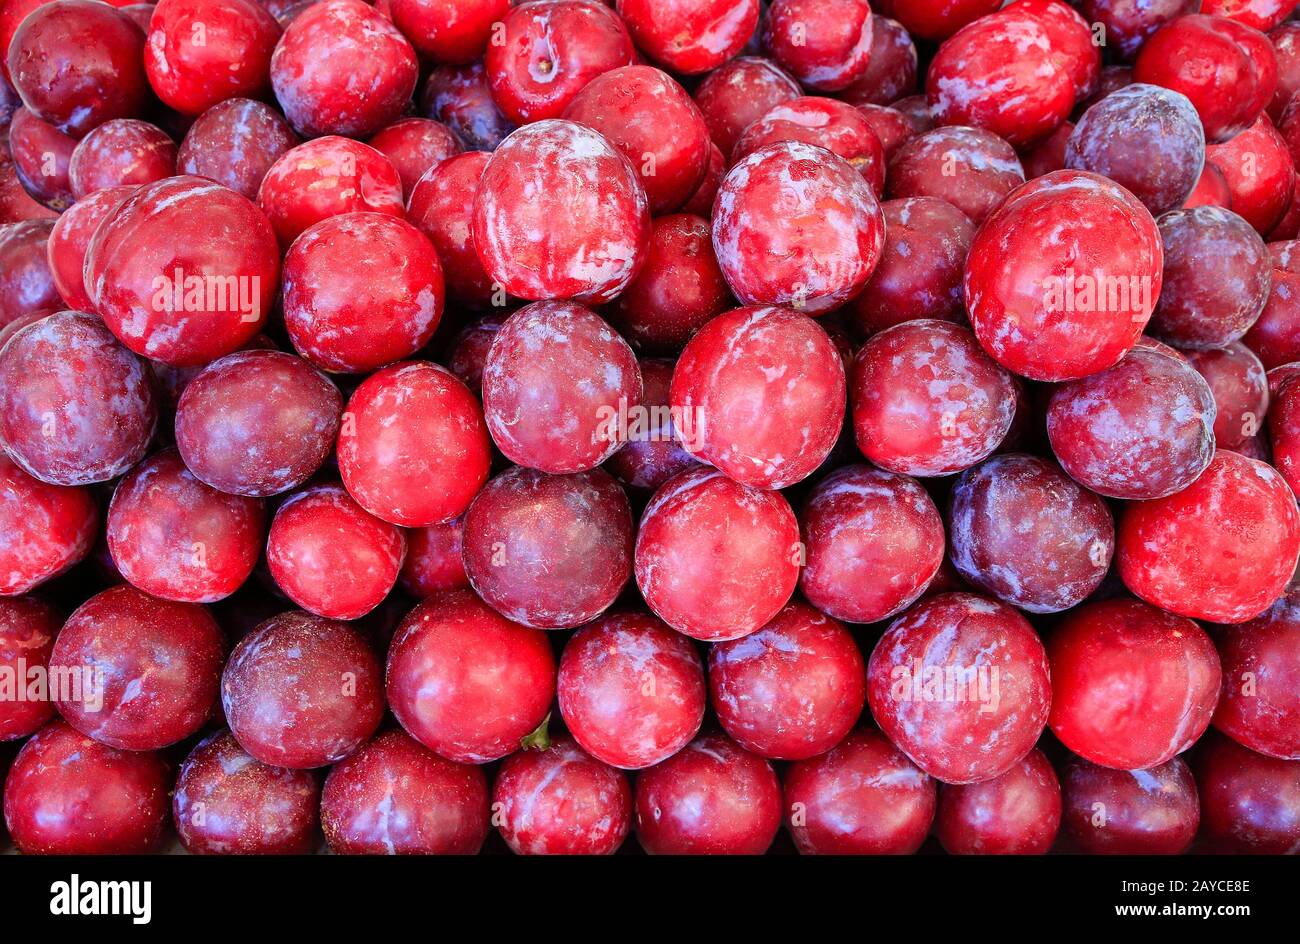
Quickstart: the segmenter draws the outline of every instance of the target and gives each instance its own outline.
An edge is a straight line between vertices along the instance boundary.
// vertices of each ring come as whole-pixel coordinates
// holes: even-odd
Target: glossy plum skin
[[[314,850],[321,787],[317,775],[310,771],[276,767],[261,763],[243,750],[230,732],[222,730],[203,739],[181,765],[172,801],[172,816],[180,840],[188,853],[203,855],[302,855]]]
[[[885,183],[885,156],[883,146],[866,117],[856,108],[846,103],[827,98],[808,96],[777,105],[747,128],[735,145],[731,158],[735,162],[764,146],[784,141],[797,141],[824,148],[841,157],[859,170],[878,198],[883,195]]]
[[[932,499],[916,480],[867,465],[842,466],[818,483],[800,511],[801,536],[806,550],[806,562],[800,574],[800,591],[815,607],[834,618],[856,623],[871,623],[892,617],[917,600],[938,571],[944,557],[945,536],[943,523]]]
[[[97,125],[112,119],[134,117],[144,108],[149,90],[143,64],[144,33],[125,15],[108,5],[84,0],[69,0],[55,4],[43,4],[22,20],[7,49],[7,71],[28,110],[65,133],[79,139]]]
[[[1243,624],[1215,628],[1213,635],[1222,665],[1224,686],[1213,720],[1214,726],[1250,750],[1280,759],[1300,760],[1300,637],[1300,595],[1290,590],[1261,616]]]
[[[399,120],[383,129],[369,139],[369,144],[386,156],[398,171],[402,182],[404,195],[409,198],[413,186],[428,170],[450,157],[463,151],[464,146],[455,133],[442,123],[424,118],[408,117]]]
[[[559,737],[547,749],[518,751],[504,761],[493,786],[493,808],[499,812],[501,834],[514,853],[526,855],[611,855],[619,849],[631,828],[632,793],[625,774],[589,756],[570,737]]]
[[[635,790],[635,820],[637,837],[642,847],[651,855],[758,855],[767,851],[780,827],[782,812],[782,789],[770,764],[718,733],[702,734],[675,755],[638,775]]]
[[[865,104],[856,106],[880,141],[887,164],[904,144],[918,133],[918,127],[903,112],[890,106]]]
[[[1086,376],[1115,364],[1134,345],[1151,315],[1162,286],[1162,251],[1159,230],[1147,209],[1119,185],[1089,172],[1064,170],[1050,173],[1018,188],[985,222],[972,243],[964,280],[965,300],[975,334],[989,354],[1007,369],[1031,379],[1058,382]],[[1017,258],[1016,267],[1005,266],[1006,258]]]
[[[419,111],[426,117],[443,122],[454,131],[469,149],[492,152],[515,127],[502,113],[493,100],[483,61],[479,60],[466,66],[438,66],[431,71],[421,93]]]
[[[79,200],[62,213],[50,232],[47,251],[50,272],[60,295],[70,309],[82,311],[94,311],[93,304],[87,293],[84,280],[84,260],[95,231],[134,190],[133,186],[106,188]]]
[[[872,42],[867,69],[863,76],[839,92],[839,97],[859,107],[865,104],[886,105],[916,91],[918,60],[916,48],[908,31],[897,20],[873,14],[872,25]]]
[[[419,599],[453,590],[464,589],[470,586],[462,558],[463,515],[446,522],[407,530],[408,552],[399,575],[399,583],[408,594]]]
[[[682,87],[666,73],[649,66],[631,65],[598,75],[578,92],[563,112],[563,118],[596,130],[629,160],[648,196],[651,214],[658,215],[679,209],[698,187],[709,165],[711,136],[698,107]]]
[[[1177,345],[1193,348],[1219,348],[1241,338],[1258,319],[1268,299],[1273,280],[1272,268],[1263,239],[1237,214],[1216,206],[1200,206],[1168,213],[1158,221],[1164,255],[1163,283],[1150,325],[1151,332]]]
[[[1059,781],[1049,761],[1037,750],[1032,750],[1021,761],[999,777],[981,783],[962,785],[940,785],[935,832],[945,851],[955,855],[1042,855],[1049,852],[1055,841],[1062,819],[1062,799]]]
[[[936,810],[936,782],[919,769],[878,730],[862,729],[848,735],[828,753],[789,765],[784,782],[785,820],[799,853],[835,855],[913,854],[922,845],[930,829]]]
[[[481,395],[483,370],[492,342],[510,313],[497,313],[493,312],[472,321],[453,339],[447,358],[447,367],[477,396]]]
[[[7,324],[26,312],[59,307],[59,295],[46,257],[45,248],[55,223],[47,220],[28,220],[0,226],[0,261],[4,261],[0,273],[0,322]]]
[[[62,721],[53,721],[23,745],[7,775],[4,794],[4,816],[11,838],[22,853],[33,855],[70,854],[92,855],[149,853],[160,843],[167,814],[170,773],[167,763],[156,753],[117,750],[87,738]]]
[[[186,115],[198,115],[222,101],[235,97],[262,98],[269,94],[271,57],[282,32],[274,18],[255,0],[160,0],[150,19],[144,53],[144,66],[151,88],[166,105]]]
[[[477,855],[489,829],[488,785],[482,769],[441,758],[402,732],[391,729],[380,734],[330,771],[322,790],[321,823],[331,850],[337,854],[394,855]]]
[[[596,313],[577,302],[538,302],[517,311],[502,325],[491,345],[482,375],[482,396],[487,426],[496,445],[513,463],[553,474],[592,470],[616,451],[628,437],[621,420],[642,404],[643,386],[635,356],[628,344]]]
[[[312,225],[295,239],[284,259],[283,309],[286,328],[296,350],[320,369],[348,373],[368,372],[417,353],[432,337],[443,314],[445,287],[441,265],[433,245],[421,231],[407,221],[381,212],[337,214]]]
[[[24,685],[30,671],[36,667],[47,668],[55,638],[60,628],[60,615],[48,604],[36,597],[20,597],[15,599],[0,599],[0,664],[19,686]],[[17,698],[12,695],[0,703],[0,742],[17,741],[36,733],[54,715],[55,705],[47,698]]]
[[[333,448],[344,403],[336,386],[299,357],[272,350],[237,351],[208,365],[187,384],[176,409],[175,436],[179,453],[196,478],[229,494],[264,497],[285,492],[302,484],[323,465]]]
[[[551,475],[515,466],[493,479],[476,495],[465,516],[463,561],[469,581],[484,601],[513,621],[540,629],[572,628],[592,620],[612,604],[632,574],[633,521],[626,495],[608,473],[598,469],[567,475]]]
[[[1120,521],[1117,544],[1118,567],[1124,582],[1136,595],[1172,613],[1219,622],[1242,622],[1260,614],[1282,594],[1300,555],[1300,518],[1291,489],[1272,467],[1239,454],[1220,450],[1200,478],[1186,489],[1169,497],[1128,505]]]
[[[649,614],[631,612],[608,615],[575,633],[565,647],[560,660],[557,682],[558,703],[564,722],[580,746],[599,760],[622,769],[642,769],[668,759],[692,740],[699,731],[706,705],[704,666],[694,644]]]
[[[1300,387],[1290,383],[1287,374],[1288,364],[1268,372],[1269,385],[1274,388],[1267,424],[1273,463],[1294,491],[1300,486],[1300,396]]]
[[[482,55],[487,47],[495,23],[501,20],[510,8],[509,0],[394,0],[389,5],[391,18],[396,26],[411,42],[419,52],[437,62],[460,64],[468,63]]]
[[[1300,274],[1282,269],[1274,269],[1272,273],[1272,285],[1263,309],[1258,319],[1241,338],[1244,344],[1256,354],[1268,370],[1300,359]]]
[[[473,208],[480,180],[490,158],[489,154],[478,150],[449,157],[429,168],[409,190],[407,218],[425,234],[435,247],[442,269],[448,295],[452,299],[472,308],[485,308],[492,302],[494,294],[493,282],[484,269],[477,252],[472,230]]]
[[[639,589],[650,608],[671,627],[691,637],[712,642],[738,638],[754,632],[776,615],[788,600],[797,583],[800,551],[797,521],[786,499],[778,493],[754,489],[736,482],[713,468],[686,469],[659,488],[645,509],[635,543],[635,575]]]
[[[121,346],[96,315],[68,311],[56,313],[23,328],[7,341],[0,356],[0,439],[8,456],[32,476],[54,485],[79,485],[107,481],[123,473],[145,455],[157,425],[158,409],[150,375],[141,359]]]
[[[9,153],[19,180],[26,192],[44,205],[56,211],[64,211],[75,199],[69,177],[69,165],[78,141],[37,117],[25,107],[19,107],[14,113],[8,127]]]
[[[1078,8],[1089,23],[1101,23],[1105,27],[1108,47],[1115,49],[1125,60],[1130,60],[1153,33],[1168,22],[1186,14],[1197,12],[1204,4],[1198,0],[1082,0]]]
[[[411,98],[418,78],[418,60],[410,44],[390,21],[361,0],[325,0],[307,7],[286,29],[270,59],[270,78],[275,96],[290,123],[304,138],[325,135],[366,136],[380,130],[398,117]]]
[[[977,227],[1003,202],[1009,193],[1025,182],[1025,171],[1013,147],[994,133],[978,128],[953,126],[924,131],[903,144],[891,160],[887,180],[887,195],[892,199],[911,197],[932,197],[944,200],[958,209]]]
[[[1267,757],[1246,749],[1227,737],[1212,733],[1198,749],[1194,765],[1202,812],[1203,837],[1211,851],[1241,854],[1293,854],[1300,837],[1300,762]]]
[[[1183,357],[1148,347],[1137,347],[1113,367],[1054,389],[1047,409],[1047,432],[1054,451],[1065,470],[1077,481],[1100,495],[1133,500],[1162,498],[1180,491],[1196,480],[1214,458],[1216,406],[1210,386]]]
[[[969,218],[946,200],[923,196],[885,201],[882,205],[886,226],[886,237],[879,263],[865,289],[849,306],[848,323],[859,336],[868,336],[896,324],[921,319],[934,319],[957,322],[963,320],[961,284],[965,260],[976,229]]]
[[[1157,767],[1193,745],[1209,724],[1219,695],[1221,679],[1219,661],[1210,638],[1191,620],[1170,614],[1136,600],[1117,599],[1091,603],[1068,615],[1047,640],[1054,694],[1050,722],[1053,731],[1068,748],[1095,764],[1125,770]]]
[[[334,620],[354,620],[374,609],[394,586],[407,548],[403,530],[368,513],[350,497],[341,485],[316,485],[293,494],[277,509],[269,530],[266,557],[272,579],[292,601],[312,613]]]
[[[483,173],[473,207],[473,238],[486,272],[509,294],[528,300],[571,299],[593,303],[609,302],[625,289],[643,263],[650,227],[648,198],[631,162],[598,132],[568,120],[548,120],[529,125],[511,134],[496,150]],[[565,227],[552,226],[555,219],[566,219]],[[585,9],[601,8],[580,2]]]
[[[482,764],[511,754],[544,720],[554,698],[556,668],[551,646],[544,633],[507,620],[466,589],[429,598],[415,607],[398,628],[388,652],[386,679],[389,706],[404,729],[423,745],[443,757],[463,764]]]
[[[1269,405],[1269,392],[1265,369],[1258,357],[1240,342],[1234,342],[1223,348],[1187,351],[1185,355],[1196,371],[1206,380],[1215,402],[1214,440],[1218,448],[1237,449],[1259,432]]]
[[[1278,132],[1266,115],[1261,115],[1249,128],[1228,142],[1207,148],[1207,162],[1213,163],[1223,174],[1231,196],[1231,208],[1260,233],[1267,234],[1279,223],[1291,204],[1295,186],[1295,164],[1287,142]]]
[[[789,141],[768,145],[748,154],[727,173],[716,200],[712,236],[719,264],[735,296],[745,305],[786,305],[814,316],[835,307],[859,293],[876,267],[884,242],[885,219],[870,185],[852,165],[828,151],[802,142]]]
[[[915,0],[915,2],[891,4],[892,13],[911,35],[929,40],[940,41],[946,39],[971,22],[997,10],[1001,4],[992,0]]]
[[[617,10],[636,46],[650,58],[679,74],[696,75],[718,68],[742,51],[758,26],[760,6],[757,0],[624,0],[617,0]]]
[[[803,760],[823,753],[839,743],[856,724],[866,700],[865,663],[853,637],[843,625],[801,602],[790,603],[762,628],[744,638],[714,645],[709,655],[710,700],[726,733],[745,749],[774,760]]]
[[[347,624],[293,610],[269,619],[240,641],[231,654],[221,678],[221,702],[232,733],[243,749],[264,764],[298,769],[314,768],[336,763],[363,745],[380,724],[384,707],[383,679],[378,661],[362,635]]]
[[[243,98],[231,98],[214,105],[198,117],[188,130],[178,150],[176,166],[178,173],[212,179],[252,200],[256,200],[263,179],[279,157],[300,143],[287,121],[268,104]]]
[[[500,41],[489,42],[485,63],[494,101],[508,119],[521,125],[559,117],[582,88],[599,75],[635,62],[635,49],[620,17],[606,6],[581,0],[558,0],[552,4],[515,6],[502,20]]]
[[[18,596],[66,571],[87,556],[95,540],[99,515],[95,500],[87,489],[46,483],[29,475],[6,455],[0,455],[0,597]]]
[[[1061,775],[1064,810],[1063,823],[1065,833],[1081,851],[1092,854],[1137,855],[1175,855],[1185,851],[1196,835],[1201,813],[1196,785],[1191,772],[1181,759],[1176,758],[1150,769],[1127,771],[1098,766],[1074,757],[1065,766]]]
[[[862,77],[867,70],[872,49],[873,19],[871,7],[863,0],[774,0],[764,15],[761,27],[761,44],[781,66],[808,88],[824,92],[844,89]]]
[[[185,465],[175,449],[166,449],[136,466],[118,485],[109,508],[107,519],[107,543],[116,568],[129,583],[158,598],[193,603],[209,603],[231,595],[250,576],[259,556],[266,517],[259,499],[224,493],[200,481]]]
[[[607,460],[604,468],[631,492],[652,492],[676,474],[699,464],[681,445],[681,438],[669,408],[670,388],[674,367],[672,360],[641,358],[639,363],[644,389],[643,405],[648,412],[641,430]]]
[[[1110,94],[1084,112],[1066,146],[1065,167],[1098,173],[1122,185],[1142,202],[1155,217],[1181,207],[1199,180],[1205,159],[1205,140],[1199,117],[1186,95],[1157,86],[1135,83]]]
[[[345,486],[362,507],[383,520],[407,527],[420,527],[443,522],[463,513],[487,478],[491,459],[488,433],[478,401],[468,389],[445,368],[428,362],[406,362],[378,371],[360,385],[346,406],[346,421],[338,440],[338,466]]]
[[[851,373],[849,390],[856,441],[863,454],[876,465],[894,472],[923,476],[944,475],[970,467],[990,455],[1007,435],[1014,417],[1015,391],[1013,378],[986,354],[966,327],[935,320],[919,320],[896,325],[873,336],[856,354]]]
[[[139,187],[99,228],[92,239],[85,264],[86,290],[109,328],[131,351],[172,366],[199,366],[238,349],[260,331],[272,306],[280,276],[280,259],[270,221],[249,199],[203,178],[180,176]],[[228,238],[233,231],[242,234],[238,241]]]
[[[377,150],[365,144],[336,136],[325,136],[293,147],[281,154],[266,172],[258,190],[257,203],[270,221],[283,248],[287,248],[301,233],[314,224],[341,213],[374,212],[400,217],[404,212],[400,177],[391,162]]]
[[[770,60],[754,56],[743,56],[731,60],[706,76],[695,91],[694,96],[708,126],[714,142],[724,156],[730,155],[735,144],[749,124],[761,117],[777,105],[800,97],[802,91],[794,78]]]
[[[682,446],[695,457],[718,468],[740,484],[767,489],[782,489],[807,477],[823,463],[841,432],[844,413],[845,377],[843,359],[824,330],[808,316],[785,308],[739,308],[713,318],[688,342],[674,369],[670,398],[674,418],[694,435],[683,435]]]

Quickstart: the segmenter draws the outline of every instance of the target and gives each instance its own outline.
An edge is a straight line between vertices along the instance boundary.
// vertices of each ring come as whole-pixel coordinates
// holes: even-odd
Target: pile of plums
[[[191,853],[765,853],[1294,853],[1300,849],[1300,127],[1300,23],[1292,0],[245,0],[0,0],[0,592],[0,761],[6,841],[22,853],[138,853],[180,844]]]

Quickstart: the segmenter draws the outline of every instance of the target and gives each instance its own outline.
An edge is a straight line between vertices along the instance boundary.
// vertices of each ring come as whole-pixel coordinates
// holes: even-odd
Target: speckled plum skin
[[[397,170],[383,154],[368,145],[337,136],[325,136],[293,147],[280,155],[266,172],[258,191],[257,203],[270,221],[283,248],[287,248],[301,233],[314,224],[339,214],[369,211],[399,217],[404,214],[401,182]]]
[[[1182,207],[1199,179],[1206,156],[1204,133],[1195,109],[1184,94],[1157,86],[1134,83],[1110,94],[1084,112],[1065,148],[1065,167],[1101,174],[1120,184],[1140,200],[1154,216]]]
[[[607,6],[582,0],[558,0],[546,3],[516,6],[502,19],[501,37],[489,43],[485,63],[494,101],[509,120],[521,125],[558,118],[581,89],[598,75],[636,62],[636,52],[621,18]]]
[[[944,321],[922,320],[903,323],[875,334],[859,351],[852,367],[849,391],[857,446],[872,463],[891,471],[920,476],[945,475],[968,468],[990,455],[1010,431],[1015,409],[1015,389],[1012,377],[985,354],[967,328]]]
[[[572,121],[548,120],[529,125],[511,134],[495,151],[480,180],[473,213],[473,239],[487,273],[509,294],[528,300],[571,299],[592,303],[609,302],[625,289],[643,263],[650,230],[649,201],[631,162],[598,132]],[[558,218],[567,221],[563,228],[553,225]]]
[[[364,373],[414,354],[430,341],[443,314],[445,287],[441,265],[433,245],[419,229],[404,220],[384,213],[344,213],[315,223],[295,239],[284,259],[283,309],[286,328],[296,350],[317,367],[334,372]]]
[[[1196,483],[1169,497],[1128,505],[1120,521],[1117,545],[1118,568],[1125,585],[1138,596],[1168,611],[1193,618],[1237,624],[1260,614],[1282,594],[1300,555],[1300,519],[1294,496],[1281,475],[1268,465],[1236,453],[1220,450]]]
[[[465,66],[440,66],[432,69],[421,93],[418,111],[425,116],[443,122],[457,134],[468,148],[492,152],[514,128],[513,124],[503,115],[492,98],[484,63],[480,60]]]
[[[521,740],[535,730],[546,717],[554,697],[556,668],[551,646],[544,632],[510,622],[466,589],[432,597],[417,605],[399,626],[389,650],[386,675],[388,702],[396,718],[411,736],[440,756],[460,763],[479,764],[502,758],[519,748]]]
[[[462,514],[487,478],[491,458],[489,437],[478,400],[448,369],[428,362],[418,361],[393,365],[369,377],[357,389],[347,405],[338,442],[338,465],[345,487],[364,509],[386,521],[406,527],[421,527],[445,521]]]
[[[800,512],[801,534],[806,550],[806,562],[800,574],[800,591],[814,606],[830,616],[853,623],[873,623],[896,615],[919,598],[939,569],[944,557],[944,526],[932,499],[916,480],[867,465],[849,465],[836,470],[816,485]]]
[[[78,141],[37,117],[25,107],[19,107],[14,113],[8,127],[9,155],[13,162],[13,167],[24,190],[43,205],[61,213],[75,200],[69,178],[69,163]]]
[[[0,599],[0,665],[20,685],[24,684],[30,670],[48,666],[55,637],[60,628],[60,615],[47,603],[37,597],[21,597],[13,599]],[[0,703],[0,742],[14,741],[26,738],[39,730],[54,716],[55,706],[49,699],[9,698]]]
[[[803,760],[823,753],[838,744],[856,724],[866,700],[865,662],[852,636],[843,625],[802,602],[792,602],[757,632],[740,639],[716,644],[710,649],[708,674],[711,702],[726,733],[745,749],[774,760]]]
[[[31,855],[66,855],[143,854],[155,850],[161,839],[167,813],[170,773],[167,763],[155,752],[119,751],[87,738],[62,721],[53,721],[23,745],[7,775],[4,794],[4,816],[10,834],[19,851]]]
[[[249,199],[209,180],[181,175],[138,188],[103,223],[92,238],[85,262],[86,291],[109,328],[131,351],[172,366],[199,366],[238,349],[260,331],[272,306],[279,282],[280,262],[271,223]]]
[[[872,46],[873,24],[872,11],[866,0],[775,0],[765,12],[761,26],[761,44],[778,63],[806,87],[824,92],[844,89],[862,77],[868,68]]]
[[[679,209],[698,187],[709,165],[711,136],[698,107],[682,87],[666,73],[649,66],[631,65],[598,75],[582,88],[564,110],[562,117],[595,130],[624,155],[633,166],[648,197],[651,214],[659,215]]]
[[[119,482],[107,514],[107,541],[113,562],[124,579],[145,592],[162,599],[194,603],[213,602],[234,593],[250,575],[259,558],[266,514],[259,499],[224,493],[200,481],[186,467],[176,449],[166,449],[136,466]]]
[[[663,485],[650,500],[643,515],[635,544],[635,575],[639,589],[650,608],[671,627],[691,637],[711,642],[740,638],[765,625],[786,604],[797,583],[800,559],[798,524],[784,496],[739,484],[713,468],[703,467],[682,472]]]
[[[1081,379],[1062,384],[1053,391],[1047,410],[1047,431],[1053,450],[1064,468],[1074,479],[1100,495],[1133,500],[1159,499],[1180,491],[1196,480],[1214,458],[1216,406],[1210,386],[1183,357],[1140,345],[1113,367]]]
[[[317,775],[310,771],[276,767],[261,763],[243,750],[230,732],[222,730],[203,739],[181,765],[172,801],[173,821],[181,843],[189,853],[200,855],[302,855],[314,850],[321,787]]]
[[[978,226],[998,207],[1012,190],[1025,182],[1025,172],[1013,146],[992,132],[978,128],[953,126],[924,131],[902,145],[890,163],[887,182],[887,195],[891,198],[918,197],[937,197],[953,205]]]
[[[753,307],[732,310],[711,320],[687,344],[674,370],[670,398],[673,415],[693,425],[681,442],[688,453],[716,467],[736,481],[756,488],[781,489],[808,477],[824,462],[840,433],[844,416],[845,378],[843,359],[824,330],[811,318],[785,307]]]
[[[1158,222],[1164,256],[1163,284],[1150,325],[1152,333],[1181,346],[1196,348],[1219,348],[1241,338],[1259,318],[1268,299],[1273,282],[1272,266],[1263,239],[1237,214],[1217,206],[1200,206],[1164,214]]]
[[[445,522],[407,531],[408,552],[399,575],[399,583],[408,594],[418,599],[453,590],[464,589],[470,586],[462,558],[463,516]]]
[[[94,543],[99,517],[95,500],[87,489],[46,483],[29,475],[6,455],[0,453],[0,597],[18,596],[64,572],[86,557]]]
[[[935,833],[946,851],[954,855],[1043,855],[1050,851],[1055,841],[1062,818],[1061,786],[1051,764],[1041,752],[1033,750],[1000,777],[980,783],[963,785],[942,784],[939,788]]]
[[[42,4],[22,19],[7,48],[7,71],[24,104],[37,116],[77,139],[108,119],[134,117],[145,105],[149,90],[143,64],[144,35],[127,16],[106,4],[80,0]]]
[[[611,855],[619,849],[631,828],[632,794],[626,775],[586,754],[570,737],[558,737],[546,749],[518,751],[506,759],[497,776],[492,792],[493,808],[499,816],[498,830],[513,852],[524,855]]]
[[[1300,360],[1300,274],[1275,268],[1272,273],[1272,285],[1263,309],[1256,321],[1241,338],[1244,344],[1256,354],[1268,370]]]
[[[269,571],[277,586],[295,603],[314,614],[334,620],[356,620],[381,603],[395,583],[407,549],[403,530],[368,513],[338,484],[315,485],[293,494],[277,509],[269,530],[266,554]]]
[[[1222,349],[1186,351],[1185,355],[1193,367],[1207,382],[1215,402],[1214,439],[1218,448],[1237,449],[1260,431],[1269,403],[1269,393],[1265,369],[1258,357],[1240,342],[1234,342]]]
[[[1300,762],[1269,757],[1250,751],[1228,738],[1212,733],[1198,749],[1194,765],[1202,812],[1203,837],[1210,851],[1238,854],[1293,854],[1300,840]]]
[[[635,820],[637,837],[644,850],[653,855],[758,855],[767,851],[781,826],[782,790],[771,765],[719,733],[702,734],[672,757],[638,775],[635,790]]]
[[[991,779],[1006,772],[1032,750],[1047,722],[1052,693],[1047,656],[1033,628],[1016,610],[1004,604],[967,593],[947,593],[926,599],[895,621],[878,641],[867,664],[868,702],[880,729],[924,771],[946,783],[972,783]]]
[[[1095,764],[1123,770],[1143,769],[1162,765],[1192,745],[1208,727],[1220,692],[1221,671],[1212,641],[1195,622],[1132,599],[1116,599],[1089,604],[1068,615],[1047,641],[1054,690],[1050,721],[1053,732],[1071,750]]]
[[[1147,209],[1119,185],[1089,172],[1062,169],[1018,187],[977,232],[968,257],[964,283],[965,300],[975,334],[988,353],[1007,369],[1031,379],[1057,382],[1086,376],[1115,364],[1137,341],[1161,293],[1163,256],[1159,230]],[[1014,266],[1005,265],[1008,258],[1017,260]]]
[[[1212,725],[1250,750],[1280,759],[1300,761],[1300,593],[1293,590],[1285,594],[1261,616],[1244,624],[1218,627],[1212,632],[1222,666],[1224,685]]]
[[[54,485],[80,485],[106,481],[119,476],[145,455],[157,425],[158,409],[149,372],[140,358],[121,346],[96,315],[65,310],[25,326],[7,341],[0,356],[0,439],[8,456],[32,476]]]
[[[362,635],[348,624],[293,610],[263,622],[234,648],[221,678],[221,703],[231,731],[241,747],[261,763],[290,768],[314,768],[336,763],[351,754],[374,733],[384,713],[383,679],[378,661]]]
[[[921,319],[934,319],[957,322],[964,320],[962,305],[962,280],[965,262],[976,228],[967,216],[947,201],[933,197],[921,196],[886,201],[882,205],[886,226],[886,237],[880,261],[865,289],[847,308],[847,323],[861,336],[869,336],[894,325]]]
[[[633,522],[626,495],[609,474],[599,469],[567,475],[551,475],[515,466],[490,481],[473,501],[465,515],[463,562],[470,582],[482,599],[513,621],[541,629],[571,628],[593,620],[613,603],[632,574]]]
[[[72,727],[108,746],[124,750],[145,751],[166,747],[195,733],[209,717],[216,702],[227,642],[216,622],[204,607],[156,599],[133,587],[121,585],[91,597],[70,616],[57,637],[49,661],[54,672],[83,675],[81,689],[50,693],[61,715]]]
[[[628,344],[598,314],[575,302],[541,302],[521,308],[504,323],[493,341],[482,374],[482,395],[487,426],[495,443],[512,463],[554,474],[585,471],[599,465],[621,447],[632,427],[630,412],[642,404],[643,386],[635,356]],[[625,431],[619,418],[625,413],[630,418]]]
[[[480,57],[486,50],[495,25],[507,14],[511,5],[509,0],[394,0],[390,4],[392,21],[419,52],[437,62],[456,64],[466,64]]]
[[[275,96],[293,127],[306,138],[327,135],[367,136],[381,129],[397,118],[412,97],[418,77],[418,60],[410,44],[390,21],[361,0],[325,0],[307,7],[286,29],[270,59],[270,77]]]
[[[936,810],[936,784],[877,730],[863,729],[850,734],[826,754],[791,764],[784,779],[785,823],[798,849],[803,855],[908,855],[916,852],[929,832]]]
[[[706,705],[704,666],[695,645],[651,615],[633,612],[609,615],[575,633],[565,647],[560,661],[557,684],[558,703],[564,722],[580,745],[599,760],[621,769],[640,769],[659,763],[677,753],[698,734]]]
[[[749,126],[736,143],[730,160],[736,162],[762,147],[784,141],[798,141],[826,149],[839,156],[858,169],[871,186],[873,192],[878,198],[883,196],[885,181],[885,157],[883,147],[866,117],[852,105],[829,98],[808,96],[779,104]]]
[[[196,478],[221,491],[237,495],[264,497],[285,492],[302,484],[323,465],[332,450],[344,403],[336,386],[299,357],[272,350],[237,351],[208,365],[186,385],[176,410],[175,433],[179,453]]]
[[[850,163],[826,150],[800,142],[788,141],[765,146],[741,159],[726,175],[714,206],[713,239],[718,261],[734,294],[745,305],[785,305],[815,316],[844,303],[860,292],[876,267],[884,242],[885,219],[869,183]]]
[[[743,56],[729,61],[706,76],[695,91],[694,96],[708,126],[714,142],[724,156],[730,155],[737,141],[749,124],[760,118],[778,104],[796,99],[802,95],[799,84],[786,72],[770,60],[754,56]]]
[[[643,358],[638,360],[644,387],[643,406],[649,411],[642,434],[630,440],[607,460],[604,468],[633,494],[652,492],[678,473],[699,464],[697,460],[682,448],[680,435],[677,431],[669,407],[670,386],[675,363],[667,359]]]
[[[280,156],[300,143],[287,121],[269,105],[243,98],[231,98],[214,105],[198,117],[186,133],[177,153],[177,173],[212,179],[252,200],[256,200],[262,182],[271,167]]]
[[[473,207],[481,178],[490,158],[489,154],[478,150],[449,157],[429,168],[410,189],[407,210],[407,219],[420,229],[435,247],[442,269],[448,296],[461,304],[475,308],[485,308],[492,302],[494,292],[492,279],[486,273],[478,254],[472,231]]]
[[[1176,758],[1151,769],[1119,770],[1098,766],[1080,758],[1072,758],[1064,767],[1061,778],[1064,808],[1063,829],[1078,849],[1089,854],[1132,855],[1176,855],[1185,851],[1195,837],[1201,816],[1196,785],[1191,772],[1182,760]]]
[[[1034,23],[1042,27],[1047,33],[1051,57],[1057,66],[1065,70],[1070,77],[1077,101],[1086,99],[1098,91],[1102,62],[1101,49],[1094,37],[1091,25],[1073,7],[1062,0],[1017,0],[1001,12],[1006,16]]]
[[[1114,524],[1106,502],[1068,477],[1055,463],[1029,455],[1014,453],[994,457],[960,475],[951,495],[951,557],[958,571],[971,584],[1026,611],[1038,613],[1060,612],[1080,603],[1098,587],[1108,571],[1114,548]]]
[[[1187,14],[1196,12],[1207,4],[1202,0],[1082,0],[1078,8],[1089,23],[1101,23],[1106,31],[1107,47],[1116,50],[1123,59],[1130,60],[1153,33],[1170,21]]]
[[[758,26],[760,6],[757,0],[618,0],[616,8],[637,48],[655,61],[678,74],[697,75],[718,68],[742,51]]]
[[[440,122],[418,117],[405,117],[389,125],[370,138],[368,143],[385,155],[398,171],[405,197],[409,198],[414,185],[427,171],[448,158],[464,151],[464,145],[452,130]]]
[[[1259,30],[1269,30],[1288,18],[1291,6],[1286,0],[1203,0],[1203,13],[1222,16]]]
[[[165,104],[186,115],[198,115],[218,103],[234,97],[263,98],[271,92],[269,64],[282,31],[272,16],[255,0],[160,0],[150,19],[144,54],[144,68],[152,89]]]
[[[0,262],[4,263],[0,271],[0,323],[7,324],[26,312],[59,307],[59,296],[46,256],[46,248],[51,231],[56,224],[52,221],[32,219],[0,226]]]
[[[96,230],[134,190],[133,186],[106,188],[79,200],[62,213],[50,231],[47,249],[49,269],[59,293],[70,308],[82,311],[94,311],[93,304],[87,293],[84,281],[84,261],[91,241]]]
[[[426,749],[402,731],[385,731],[329,771],[322,793],[321,822],[331,850],[337,854],[368,855],[477,855],[489,829],[488,784],[481,768],[447,760]]]

